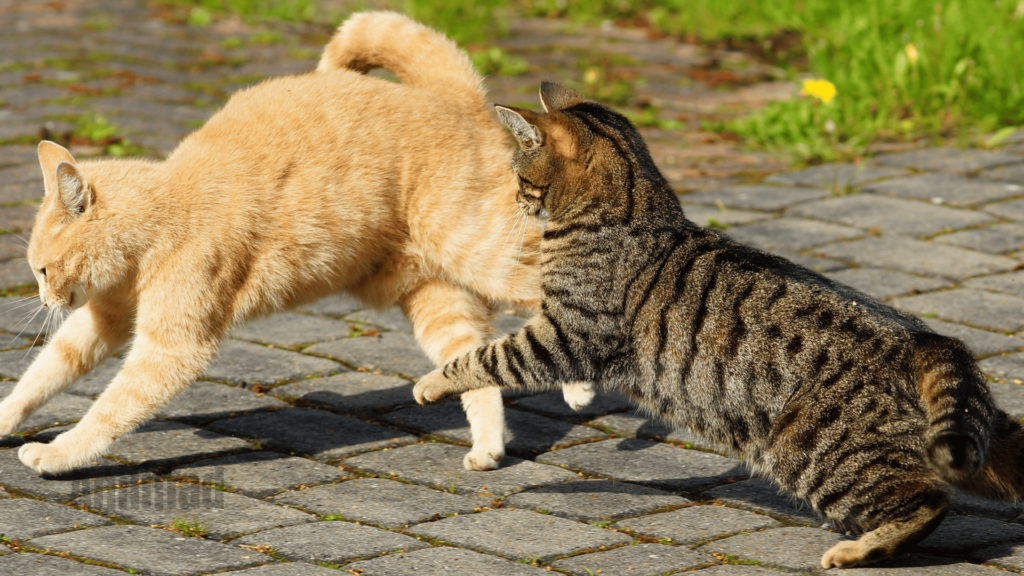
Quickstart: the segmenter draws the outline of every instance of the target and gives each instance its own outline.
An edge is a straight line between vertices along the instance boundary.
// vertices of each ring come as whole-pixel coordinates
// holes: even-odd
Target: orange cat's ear
[[[61,202],[71,219],[83,213],[89,206],[91,202],[88,185],[83,175],[72,163],[62,162],[56,168],[56,180]]]
[[[535,114],[525,110],[516,109],[499,105],[495,105],[495,109],[501,123],[510,129],[522,149],[527,150],[540,146],[543,142],[541,131],[527,120],[525,116],[535,116]]]
[[[541,83],[540,92],[540,100],[546,112],[551,113],[564,110],[576,104],[581,103],[586,101],[586,99],[571,89],[562,86],[551,82],[545,81]]]
[[[44,140],[38,145],[37,152],[44,179],[45,194],[48,196],[57,191],[57,167],[60,163],[65,162],[75,166],[76,162],[69,151],[63,147],[53,142]]]

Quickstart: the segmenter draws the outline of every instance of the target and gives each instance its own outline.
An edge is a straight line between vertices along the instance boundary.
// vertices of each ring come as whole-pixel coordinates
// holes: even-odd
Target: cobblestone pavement
[[[555,394],[508,398],[508,422],[515,436],[500,470],[480,473],[461,469],[470,434],[458,406],[413,407],[410,380],[430,369],[399,311],[371,311],[341,296],[238,328],[206,375],[150,422],[84,471],[61,477],[41,477],[18,463],[14,449],[25,440],[49,440],[79,418],[120,366],[115,357],[34,414],[17,435],[0,441],[1,575],[118,574],[182,575],[229,571],[254,576],[331,575],[330,567],[365,576],[522,574],[651,575],[693,570],[712,576],[818,571],[820,554],[845,536],[824,530],[820,518],[700,441],[647,420],[617,396],[606,395],[576,414]],[[528,74],[490,79],[495,101],[531,103],[540,78],[579,79],[593,69],[636,86],[630,102],[648,102],[661,117],[688,123],[644,129],[659,163],[674,183],[692,220],[721,227],[741,241],[775,251],[924,318],[937,331],[963,339],[982,360],[1000,405],[1019,418],[1024,412],[1024,239],[1024,150],[1017,142],[997,151],[922,149],[881,155],[858,166],[830,165],[790,173],[772,156],[742,152],[735,143],[701,131],[697,119],[731,113],[792,92],[789,86],[771,81],[772,70],[742,55],[649,38],[634,30],[567,30],[559,21],[516,21],[501,45],[531,62]],[[0,230],[0,285],[26,294],[32,278],[20,257],[42,187],[33,147],[43,130],[53,138],[100,112],[146,154],[167,154],[181,136],[202,123],[233,90],[264,77],[311,70],[328,27],[253,27],[227,19],[201,29],[180,24],[180,12],[127,0],[0,3]],[[1024,573],[1024,517],[1022,507],[958,495],[954,513],[911,555],[889,568],[855,571],[851,574],[997,574],[995,567]],[[43,327],[12,297],[0,299],[0,374],[13,382],[34,357],[33,340]],[[78,140],[71,144],[80,157],[105,153],[98,143]],[[513,331],[523,319],[500,313],[499,328]],[[0,383],[0,395],[11,392],[11,381]]]

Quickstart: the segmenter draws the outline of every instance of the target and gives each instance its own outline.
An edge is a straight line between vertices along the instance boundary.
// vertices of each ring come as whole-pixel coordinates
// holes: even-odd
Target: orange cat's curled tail
[[[443,35],[398,13],[382,11],[355,14],[342,24],[326,47],[317,69],[319,73],[343,68],[364,73],[376,67],[382,67],[396,74],[403,83],[481,107],[486,104],[486,94],[482,81],[466,54]]]

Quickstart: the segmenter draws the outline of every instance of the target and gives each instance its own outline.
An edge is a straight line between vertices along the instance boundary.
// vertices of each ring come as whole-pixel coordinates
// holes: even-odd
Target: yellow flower
[[[905,46],[905,51],[908,59],[912,64],[917,62],[919,58],[919,54],[916,48],[913,44],[909,44]]]
[[[800,93],[809,96],[816,98],[827,104],[836,96],[836,87],[830,82],[823,79],[805,79]]]
[[[584,81],[589,84],[594,84],[600,79],[601,73],[600,68],[592,67],[587,69],[584,75]]]

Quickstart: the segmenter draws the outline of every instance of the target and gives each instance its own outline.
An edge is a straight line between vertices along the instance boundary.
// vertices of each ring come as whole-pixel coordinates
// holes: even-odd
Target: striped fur
[[[623,116],[558,86],[545,84],[540,92],[547,114],[500,107],[499,116],[526,144],[515,153],[513,165],[520,177],[519,203],[530,213],[550,212],[541,246],[544,296],[542,313],[517,333],[461,357],[421,380],[415,391],[419,401],[432,401],[485,384],[514,388],[545,388],[576,380],[592,380],[627,393],[643,408],[743,456],[764,474],[846,529],[864,533],[858,541],[841,543],[824,555],[822,565],[847,567],[895,555],[910,548],[933,531],[948,509],[952,484],[985,495],[1012,498],[1021,496],[1021,426],[994,407],[986,381],[963,343],[935,334],[917,319],[782,258],[736,243],[721,231],[701,228],[686,219],[673,191],[656,168],[639,133]]]

